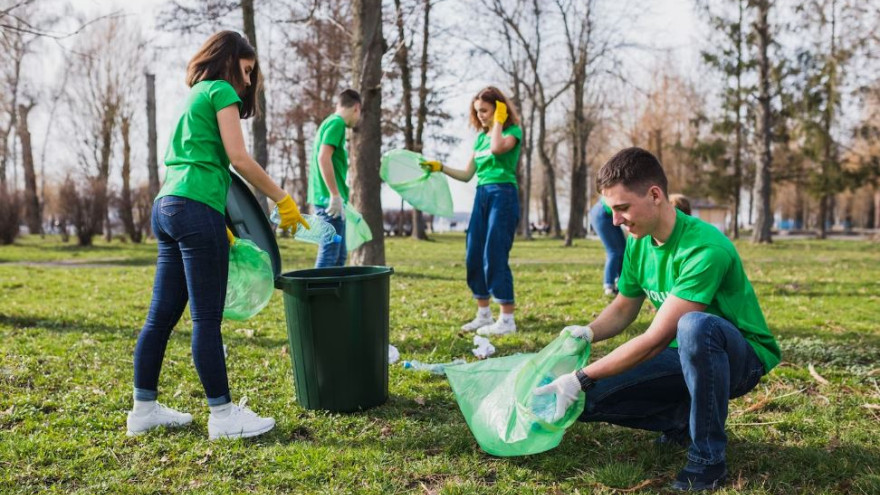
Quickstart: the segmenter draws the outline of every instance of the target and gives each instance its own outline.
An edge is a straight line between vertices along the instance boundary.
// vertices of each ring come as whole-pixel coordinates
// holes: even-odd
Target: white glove
[[[328,206],[325,209],[325,211],[329,216],[334,218],[344,216],[343,207],[343,201],[341,196],[331,196]]]
[[[589,342],[592,342],[594,334],[590,326],[571,325],[564,328],[560,334],[568,330],[572,337],[581,338]]]
[[[536,388],[533,392],[536,395],[542,395],[555,394],[557,399],[555,415],[552,420],[553,422],[557,421],[563,417],[570,406],[577,401],[581,390],[580,383],[574,372],[559,377],[552,382],[544,386]]]

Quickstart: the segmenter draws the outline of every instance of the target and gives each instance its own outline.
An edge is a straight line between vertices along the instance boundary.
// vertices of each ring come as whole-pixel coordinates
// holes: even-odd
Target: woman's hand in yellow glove
[[[229,246],[232,247],[236,240],[231,230],[227,227],[226,226],[226,231],[229,243]]]
[[[297,206],[289,194],[276,203],[281,220],[279,227],[283,230],[289,228],[290,228],[295,232],[300,224],[304,226],[306,229],[310,229],[308,222],[304,219]]]
[[[423,169],[431,173],[443,171],[443,166],[441,162],[437,160],[422,160],[419,164]]]
[[[501,101],[496,101],[496,106],[494,114],[494,121],[503,125],[506,121],[508,116],[507,107],[505,103]]]

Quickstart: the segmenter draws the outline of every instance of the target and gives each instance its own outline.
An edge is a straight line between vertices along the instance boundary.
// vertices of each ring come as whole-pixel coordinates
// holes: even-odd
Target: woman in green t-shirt
[[[191,422],[192,416],[157,403],[159,375],[169,337],[189,302],[192,319],[192,354],[211,412],[208,422],[209,438],[254,436],[272,430],[275,419],[260,417],[245,406],[245,399],[238,406],[231,403],[220,327],[225,300],[230,246],[235,240],[225,225],[226,198],[231,180],[229,165],[260,191],[276,202],[281,218],[281,228],[307,226],[294,202],[246,152],[240,121],[257,112],[256,98],[262,84],[256,54],[246,39],[236,32],[222,31],[210,37],[188,64],[186,81],[191,90],[171,135],[165,158],[166,178],[152,209],[152,228],[158,242],[158,258],[151,305],[134,351],[134,406],[127,419],[128,435],[136,435],[160,426],[179,426]]]
[[[467,281],[478,306],[476,318],[461,327],[465,331],[476,331],[482,335],[501,335],[515,332],[513,279],[508,260],[519,218],[519,206],[516,176],[516,169],[520,153],[522,133],[516,111],[501,90],[490,86],[479,91],[472,101],[470,111],[470,123],[478,132],[472,155],[465,170],[445,167],[436,160],[425,161],[422,165],[433,172],[442,172],[455,179],[466,182],[476,174],[478,178],[476,195],[467,232],[466,253]],[[490,296],[502,306],[498,320],[493,320],[489,304]]]

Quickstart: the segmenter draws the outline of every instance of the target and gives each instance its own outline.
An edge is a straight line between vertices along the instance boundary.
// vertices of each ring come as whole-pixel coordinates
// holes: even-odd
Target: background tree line
[[[85,246],[96,236],[141,242],[149,233],[149,210],[161,177],[158,115],[170,116],[176,103],[163,88],[181,83],[186,57],[213,31],[232,28],[243,32],[257,48],[266,79],[262,116],[244,123],[254,156],[301,203],[305,203],[308,163],[317,126],[333,109],[333,98],[344,87],[358,88],[364,98],[364,121],[351,133],[352,200],[374,230],[374,239],[352,256],[356,263],[384,263],[383,210],[402,207],[382,203],[378,173],[380,153],[397,146],[448,160],[475,138],[467,132],[467,107],[475,90],[492,83],[507,93],[522,116],[524,135],[519,170],[522,237],[529,239],[533,222],[568,244],[586,234],[586,213],[597,198],[592,178],[603,161],[620,147],[638,145],[656,153],[669,173],[671,190],[730,208],[729,236],[738,237],[745,226],[756,242],[770,242],[773,225],[815,230],[821,238],[833,227],[880,228],[880,76],[876,58],[880,7],[851,0],[812,0],[797,3],[778,0],[694,0],[688,5],[699,22],[700,62],[689,63],[653,43],[663,32],[642,33],[659,14],[641,3],[600,0],[220,0],[163,2],[150,30],[145,20],[118,10],[84,15],[63,2],[2,0],[0,6],[0,177],[0,242],[12,242],[23,224],[30,233],[71,232]],[[409,219],[413,237],[426,238],[425,217],[413,210]]]

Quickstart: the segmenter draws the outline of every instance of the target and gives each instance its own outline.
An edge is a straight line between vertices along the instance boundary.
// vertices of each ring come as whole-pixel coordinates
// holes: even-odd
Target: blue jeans
[[[467,233],[466,250],[467,283],[475,299],[488,299],[491,295],[499,304],[514,304],[513,278],[508,262],[519,217],[519,204],[516,186],[512,184],[489,184],[477,187],[473,210],[471,214]]]
[[[677,334],[678,348],[668,348],[653,358],[621,374],[600,380],[587,394],[585,410],[579,420],[588,422],[601,421],[628,427],[654,431],[673,432],[688,431],[691,439],[687,458],[694,463],[710,465],[724,461],[727,439],[725,428],[729,400],[743,395],[754,388],[765,371],[755,352],[743,337],[740,331],[725,319],[708,313],[692,312],[684,315],[679,321]]]
[[[344,266],[347,258],[347,251],[345,241],[345,223],[344,219],[341,215],[334,218],[327,214],[325,207],[315,206],[315,214],[330,224],[335,228],[338,235],[342,238],[340,242],[334,243],[328,243],[319,245],[317,256],[315,264],[315,268]]]
[[[605,288],[616,288],[616,282],[620,275],[621,271],[626,241],[621,228],[613,224],[612,216],[606,212],[601,201],[596,203],[590,211],[590,222],[605,247],[606,253],[606,259],[603,284]]]
[[[134,353],[134,395],[136,400],[155,400],[158,395],[158,380],[168,340],[172,330],[179,320],[188,301],[193,325],[191,347],[194,364],[204,388],[209,405],[220,405],[231,402],[220,328],[225,301],[228,272],[229,245],[225,230],[225,220],[222,214],[203,203],[182,197],[164,196],[154,203],[151,216],[152,229],[158,241],[158,256],[151,305],[144,325],[138,337]]]

